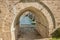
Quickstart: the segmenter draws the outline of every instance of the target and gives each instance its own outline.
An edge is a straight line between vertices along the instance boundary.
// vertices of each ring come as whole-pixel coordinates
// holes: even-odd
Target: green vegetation
[[[59,28],[53,33],[52,34],[52,40],[60,40],[60,28]]]
[[[60,40],[60,38],[52,38],[52,40]]]
[[[60,38],[60,28],[58,28],[53,34],[52,32],[52,37],[55,38]]]

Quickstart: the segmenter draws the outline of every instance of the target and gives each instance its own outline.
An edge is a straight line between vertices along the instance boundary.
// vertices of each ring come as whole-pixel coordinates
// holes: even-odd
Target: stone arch
[[[49,20],[51,26],[48,27],[51,29],[49,30],[49,34],[51,34],[52,32],[55,29],[56,23],[55,23],[55,19],[53,14],[48,6],[42,2],[41,2],[37,0],[35,1],[32,1],[32,2],[35,2],[44,8],[43,9],[41,9],[45,16],[47,17],[48,20]],[[21,1],[22,3],[27,3],[31,1],[28,1],[26,2],[26,1]],[[36,7],[37,8],[35,5],[33,7]],[[38,8],[40,8],[39,6]],[[49,20],[49,18],[51,19]],[[47,17],[47,16],[49,16]],[[50,17],[48,18],[48,17]],[[28,6],[29,7],[29,6]],[[24,9],[24,8],[23,8]],[[40,9],[39,10],[40,10]],[[47,15],[47,16],[46,16]]]
[[[55,29],[56,24],[54,16],[49,7],[45,4],[43,4],[45,3],[39,0],[20,0],[19,2],[25,3],[30,2],[36,2],[40,4],[44,7],[45,7],[45,8],[49,13],[52,19],[53,25],[53,29]],[[18,4],[17,2],[15,5]]]
[[[39,29],[39,30],[37,30],[42,35],[42,37],[49,37],[51,35],[49,34],[49,26],[51,26],[48,21],[49,18],[45,18],[48,17],[48,16],[41,12],[41,11],[31,6],[31,7],[28,7],[22,10],[21,10],[21,12],[17,14],[14,21],[14,29],[18,23],[19,24],[19,22],[18,21],[20,17],[24,12],[29,11],[33,12],[33,13],[35,13],[35,15],[37,15],[36,19],[37,18],[37,20],[38,22],[37,25],[38,27],[36,29]],[[39,23],[42,22],[43,26],[41,25]],[[44,30],[42,31],[42,29]],[[15,39],[14,37],[13,39]],[[39,21],[41,21],[39,22]],[[40,26],[42,26],[40,27]],[[43,32],[44,31],[44,33]],[[12,36],[14,36],[12,35]],[[45,25],[45,26],[44,25]],[[44,26],[44,27],[43,26]],[[47,30],[48,30],[48,31]],[[15,34],[15,33],[14,33]]]
[[[48,13],[47,13],[46,14],[43,12],[44,16],[46,16],[47,19],[49,24],[48,30],[49,29],[49,33],[48,34],[49,34],[49,36],[51,36],[50,34],[51,34],[55,27],[55,20],[53,14],[47,5],[45,5],[44,3],[39,1],[39,0],[36,0],[36,2],[46,9],[45,10],[47,10],[45,12],[47,11]],[[13,30],[14,28],[13,28],[11,32],[11,35],[12,35],[12,40],[15,40],[15,37],[14,37],[16,35],[14,34],[14,30]],[[16,17],[14,19],[12,24],[15,25],[14,21],[15,22],[15,19]],[[26,2],[21,1],[22,3],[27,3],[28,1]],[[16,14],[15,16],[17,16]],[[17,22],[18,25],[18,22]],[[29,2],[30,2],[30,1]],[[34,2],[34,1],[33,1]],[[29,8],[29,7],[28,7]],[[14,27],[14,26],[13,26]],[[38,31],[39,31],[39,30]],[[14,36],[13,35],[14,35]]]
[[[50,15],[52,19],[52,22],[53,22],[53,26],[50,26],[50,27],[55,27],[55,20],[53,14]],[[49,13],[52,13],[50,10],[44,3],[39,1],[41,5],[43,5],[46,8],[47,11],[49,11]],[[6,22],[3,22],[3,24],[6,24]],[[4,18],[8,18],[9,19],[9,17],[4,17]],[[9,25],[11,25],[11,24],[8,25],[7,27],[10,27]],[[8,32],[11,30],[7,28],[9,31]],[[8,20],[8,21],[11,21],[11,20]],[[12,23],[12,22],[9,22],[9,23]],[[11,19],[13,19],[12,17]],[[10,33],[8,33],[10,35]],[[6,26],[6,25],[3,25]],[[7,38],[7,36],[6,37]],[[45,6],[44,5],[45,5]],[[51,15],[52,15],[52,16]],[[8,22],[7,23],[8,23]],[[5,29],[5,28],[4,28]],[[9,36],[10,37],[10,36]],[[14,37],[14,36],[13,37]]]

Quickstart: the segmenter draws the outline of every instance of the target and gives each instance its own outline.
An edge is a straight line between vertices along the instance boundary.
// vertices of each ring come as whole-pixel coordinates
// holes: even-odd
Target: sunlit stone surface
[[[14,21],[15,20],[15,17],[16,17],[16,20],[18,19],[16,16],[18,14],[19,15],[19,12],[21,12],[21,10],[27,8],[27,7],[34,7],[30,9],[33,10],[33,8],[36,8],[39,9],[46,17],[48,20],[47,21],[50,21],[48,22],[49,25],[48,28],[45,29],[45,28],[40,25],[37,26],[37,29],[38,31],[43,30],[41,32],[38,32],[42,34],[45,34],[45,32],[47,32],[46,29],[49,31],[49,35],[52,36],[50,34],[52,33],[60,27],[60,0],[25,0],[23,1],[23,0],[0,0],[0,40],[15,40],[15,30],[17,30],[19,28],[19,25],[18,25],[19,23],[17,23],[16,25],[14,23],[16,23],[16,21]],[[22,31],[21,33],[23,32],[25,32],[26,34],[21,35],[20,37],[23,37],[24,36],[23,40],[28,37],[28,38],[41,38],[41,36],[38,36],[33,33],[38,33],[35,31],[35,28],[29,28],[27,29],[27,28],[25,29],[25,28],[21,29]],[[54,17],[55,20],[55,28],[53,28],[53,24],[52,23],[53,21],[51,21],[51,19],[50,19],[51,15],[49,14],[50,11],[48,10],[47,9],[49,8],[51,11]],[[44,4],[40,3],[40,4],[36,4],[35,1],[42,2],[46,5],[45,7],[42,6]],[[49,38],[43,38],[43,39],[46,39],[49,40]],[[41,15],[40,16],[38,15],[40,18],[45,19],[41,17]],[[19,38],[19,40],[22,40],[22,38]],[[16,9],[14,13],[14,8]],[[42,23],[45,21],[41,20],[42,21]],[[24,3],[24,1],[28,3]],[[47,5],[48,8],[46,8]],[[38,19],[38,21],[41,21]],[[30,31],[30,30],[33,30],[33,31]],[[26,36],[26,35],[29,35],[29,36]],[[31,1],[33,1],[32,3]],[[50,15],[49,17],[48,15]],[[28,30],[27,32],[26,30]],[[46,11],[49,11],[49,12]],[[43,29],[40,29],[43,28]],[[29,4],[29,3],[31,3]],[[38,5],[40,5],[38,6]],[[15,29],[15,28],[17,28]],[[33,36],[31,37],[31,36]],[[41,40],[43,40],[41,39]],[[30,2],[29,1],[30,1]],[[48,14],[47,13],[48,13]],[[37,17],[38,18],[38,17]],[[45,24],[45,23],[44,23]],[[46,24],[47,25],[47,24]],[[15,25],[15,26],[14,26]],[[34,26],[34,25],[33,25]],[[15,27],[16,26],[16,27]],[[24,29],[24,30],[23,30]],[[12,30],[12,31],[11,31]],[[18,31],[17,31],[18,32]],[[26,31],[26,32],[25,31]],[[30,32],[29,31],[30,31]],[[42,32],[43,31],[43,32]],[[18,33],[17,33],[18,34]],[[28,34],[27,34],[28,33]],[[25,37],[26,36],[26,37]],[[37,37],[36,37],[37,36]],[[27,39],[28,40],[28,39]],[[31,39],[32,40],[32,39]],[[37,39],[36,39],[37,40]],[[40,39],[39,39],[40,40]]]

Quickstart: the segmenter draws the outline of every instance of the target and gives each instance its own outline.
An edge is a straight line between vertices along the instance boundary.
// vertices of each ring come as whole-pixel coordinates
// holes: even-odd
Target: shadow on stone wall
[[[60,28],[58,28],[53,34],[52,32],[52,37],[55,38],[60,38]]]

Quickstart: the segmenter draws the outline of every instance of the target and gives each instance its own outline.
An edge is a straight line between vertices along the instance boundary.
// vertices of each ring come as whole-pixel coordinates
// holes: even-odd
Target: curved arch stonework
[[[49,24],[47,18],[44,15],[43,13],[38,10],[39,10],[33,7],[27,7],[27,8],[21,10],[22,11],[18,13],[14,21],[14,29],[16,25],[19,23],[19,19],[22,14],[27,11],[30,11],[33,12],[35,14],[36,20],[37,21],[37,24],[41,25],[38,22],[41,22],[43,25],[45,25],[45,28],[48,28],[49,29],[47,26],[49,26]],[[46,36],[48,36],[45,34]],[[35,25],[38,26],[38,25]],[[43,21],[45,21],[43,22]],[[44,32],[42,31],[42,32]],[[44,20],[45,19],[45,20]],[[44,23],[44,24],[43,23]],[[42,28],[41,29],[42,29]],[[49,33],[49,32],[48,32]]]
[[[16,24],[18,24],[18,21],[21,15],[23,14],[23,12],[25,12],[25,11],[31,11],[35,13],[35,15],[37,15],[37,17],[38,18],[37,21],[39,22],[40,20],[39,19],[41,19],[41,16],[43,14],[45,16],[45,18],[43,18],[44,19],[43,21],[46,19],[46,21],[45,22],[48,22],[47,24],[49,25],[46,25],[46,29],[45,28],[42,28],[40,27],[40,23],[39,26],[37,25],[38,26],[37,29],[39,29],[38,32],[40,32],[41,35],[42,35],[42,37],[49,37],[50,36],[50,31],[52,31],[53,28],[53,22],[52,22],[52,19],[51,16],[48,14],[47,13],[43,13],[41,10],[38,9],[39,9],[34,7],[34,6],[31,6],[31,7],[26,7],[27,8],[21,9],[21,11],[19,13],[17,13],[13,24],[14,29],[17,29],[15,28]],[[46,34],[42,34],[42,33],[45,33],[43,32],[44,30],[46,30],[45,32],[46,32]],[[12,36],[15,36],[14,34],[16,33],[13,32],[12,34]],[[39,30],[43,29],[43,31],[41,31],[41,33]],[[12,37],[12,40],[16,38]],[[39,27],[41,28],[39,29]],[[40,11],[41,11],[41,14]],[[43,23],[43,22],[41,21]],[[46,29],[48,29],[46,30]],[[49,30],[47,31],[47,30]],[[38,13],[39,13],[39,14]],[[37,23],[38,24],[38,23]],[[52,28],[51,27],[52,27]]]
[[[27,3],[27,2],[21,2],[21,3],[16,4],[16,5],[12,6],[12,9],[11,10],[9,9],[9,6],[8,7],[6,3],[3,2],[3,4],[1,3],[3,5],[0,5],[1,9],[0,10],[1,12],[0,12],[0,17],[2,18],[0,19],[1,23],[0,24],[1,28],[0,28],[0,38],[1,40],[8,40],[9,39],[9,40],[17,40],[15,38],[16,35],[15,35],[15,32],[14,32],[16,28],[15,28],[16,23],[18,23],[18,20],[21,15],[23,14],[24,11],[27,11],[30,10],[31,12],[34,12],[36,16],[37,16],[36,19],[37,21],[43,20],[43,21],[40,22],[44,23],[45,26],[45,22],[48,22],[46,24],[47,25],[47,28],[45,29],[40,27],[41,27],[44,27],[38,24],[38,23],[36,24],[38,27],[36,27],[38,29],[38,28],[41,28],[41,29],[37,30],[38,32],[40,32],[41,35],[44,37],[46,37],[46,36],[48,37],[51,36],[51,34],[54,29],[55,26],[57,27],[58,26],[58,23],[60,25],[60,23],[59,23],[60,21],[58,21],[60,17],[60,16],[56,16],[56,13],[54,13],[55,11],[53,11],[53,7],[50,8],[50,7],[47,8],[47,6],[49,6],[47,1],[47,6],[45,4],[46,2],[30,2],[30,3]],[[40,30],[43,29],[43,31],[45,30],[49,30],[47,32],[43,32],[43,35],[42,32]],[[59,15],[58,12],[57,12],[57,15]],[[51,3],[55,4],[51,1]],[[46,35],[44,33],[48,33]],[[49,8],[52,10],[50,11]],[[38,12],[41,12],[40,14]],[[55,19],[54,19],[54,16],[55,16]],[[53,5],[51,4],[52,7]],[[50,12],[52,11],[53,13]],[[40,20],[38,20],[39,18]],[[45,19],[45,21],[43,19]],[[55,24],[55,22],[57,23]],[[10,11],[12,11],[10,12]],[[45,15],[43,16],[43,15]],[[45,6],[44,5],[45,5]],[[10,7],[11,8],[11,7]],[[10,10],[10,11],[9,10]],[[57,11],[57,10],[56,10]],[[37,13],[38,13],[38,14]],[[51,13],[51,14],[50,13]],[[39,14],[39,15],[38,14]],[[53,15],[54,14],[54,15]],[[38,16],[37,15],[38,15]],[[41,18],[41,19],[40,18]],[[17,19],[17,20],[16,19]],[[44,21],[44,22],[43,21]],[[53,22],[54,21],[54,22]],[[57,26],[56,26],[57,25]],[[41,26],[41,27],[40,26]],[[43,36],[44,35],[44,36]]]
[[[54,24],[52,17],[49,12],[50,11],[47,11],[45,7],[44,7],[40,4],[36,2],[37,3],[33,2],[35,3],[20,3],[16,5],[16,9],[19,10],[15,13],[18,13],[23,9],[27,8],[31,6],[36,8],[42,12],[47,18],[50,24],[50,27],[48,27],[52,29],[50,29],[49,33],[51,34],[51,32],[54,28],[55,25]],[[26,5],[26,6],[25,7],[25,5]],[[51,26],[52,26],[53,27],[51,27]]]

